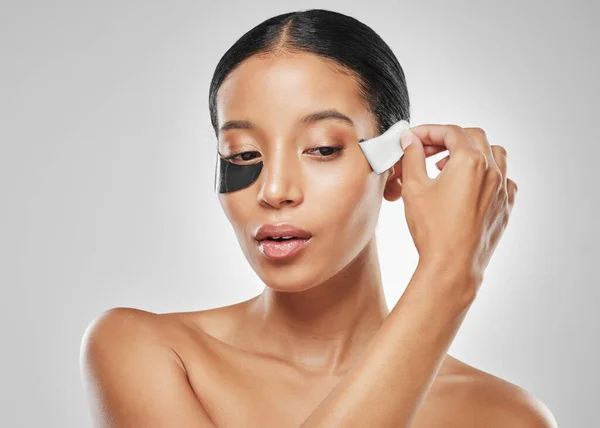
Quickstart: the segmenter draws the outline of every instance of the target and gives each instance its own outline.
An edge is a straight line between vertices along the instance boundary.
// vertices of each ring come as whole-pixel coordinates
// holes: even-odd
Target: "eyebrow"
[[[354,127],[354,122],[349,117],[334,109],[328,109],[311,113],[300,118],[299,123],[313,123],[322,120],[331,119],[341,121]],[[255,129],[259,127],[252,122],[247,120],[232,120],[224,123],[219,130],[219,134],[227,130],[236,129]]]

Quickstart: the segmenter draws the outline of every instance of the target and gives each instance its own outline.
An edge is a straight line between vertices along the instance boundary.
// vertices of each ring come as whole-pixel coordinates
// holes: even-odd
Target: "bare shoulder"
[[[125,338],[126,341],[139,340],[151,340],[159,346],[165,346],[166,344],[168,335],[167,331],[169,323],[165,322],[168,318],[155,313],[138,309],[126,307],[115,307],[107,310],[98,315],[87,327],[82,339],[82,349],[93,346],[101,342],[115,342]]]
[[[516,428],[558,428],[557,422],[548,407],[538,398],[524,388],[460,361],[448,354],[446,371],[434,384],[432,392],[435,399],[431,401],[438,407],[446,407],[449,413],[457,415],[462,419],[459,426],[466,427],[477,427],[502,428],[510,426]],[[455,411],[460,408],[460,412]]]
[[[490,428],[496,427],[500,428],[510,426],[516,428],[557,428],[557,422],[548,407],[538,398],[524,388],[485,372],[480,372],[472,377],[472,402],[482,418],[490,419]]]
[[[203,323],[202,319],[210,320],[215,317],[206,316],[220,311],[214,310],[191,312],[157,313],[129,307],[116,307],[107,310],[98,315],[87,327],[81,342],[81,358],[92,355],[107,356],[108,349],[127,348],[151,347],[157,352],[163,352],[186,373],[186,366],[182,357],[190,343],[190,337],[193,337],[195,347],[201,346],[206,332]],[[217,319],[224,322],[225,318],[222,316]]]
[[[80,363],[82,382],[88,398],[94,426],[197,426],[201,423],[209,423],[209,418],[188,381],[183,362],[172,345],[174,338],[183,330],[168,317],[133,308],[112,308],[102,313],[89,324],[81,340]]]

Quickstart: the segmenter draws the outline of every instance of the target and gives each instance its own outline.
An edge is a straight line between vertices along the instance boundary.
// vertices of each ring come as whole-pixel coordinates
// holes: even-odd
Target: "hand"
[[[427,124],[414,127],[403,135],[402,145],[404,149],[406,138],[412,136],[412,143],[406,147],[402,159],[401,173],[402,193],[407,223],[422,262],[446,266],[452,271],[463,274],[475,284],[475,293],[483,280],[484,271],[508,222],[517,189],[516,183],[507,177],[506,150],[501,146],[489,144],[485,132],[479,128],[464,128],[454,125],[436,125]],[[427,174],[425,160],[428,146],[445,146],[451,154],[436,163],[441,173],[433,180]]]

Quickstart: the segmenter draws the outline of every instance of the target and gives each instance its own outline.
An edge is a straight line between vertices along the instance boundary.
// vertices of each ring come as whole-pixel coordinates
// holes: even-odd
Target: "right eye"
[[[251,155],[256,154],[260,155],[260,153],[256,151],[246,151],[248,152],[243,152],[225,157],[224,159],[228,160],[237,159],[244,161],[249,161],[254,159],[256,158]]]

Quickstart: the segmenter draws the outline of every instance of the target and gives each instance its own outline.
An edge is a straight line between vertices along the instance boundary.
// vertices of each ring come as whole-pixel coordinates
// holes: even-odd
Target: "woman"
[[[348,16],[325,10],[308,10],[275,16],[249,31],[230,48],[218,64],[210,88],[210,115],[218,142],[217,166],[254,166],[254,176],[239,184],[223,168],[214,177],[219,200],[247,259],[266,286],[262,294],[241,303],[205,311],[159,314],[128,308],[114,308],[104,313],[88,327],[82,345],[82,369],[97,426],[192,427],[555,427],[555,422],[545,405],[521,388],[470,366],[446,353],[482,282],[484,270],[507,223],[517,186],[507,175],[506,153],[500,145],[490,146],[482,129],[447,125],[419,125],[403,135],[404,157],[381,176],[373,172],[356,142],[378,136],[399,120],[409,120],[409,101],[403,70],[387,44],[369,27]],[[383,198],[391,202],[403,197],[407,222],[419,255],[418,267],[401,298],[390,312],[384,298],[374,232]],[[451,154],[437,163],[441,173],[434,181],[427,176],[424,158],[446,150]]]

